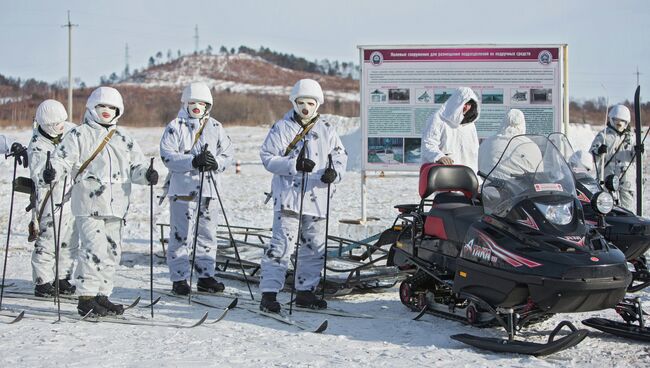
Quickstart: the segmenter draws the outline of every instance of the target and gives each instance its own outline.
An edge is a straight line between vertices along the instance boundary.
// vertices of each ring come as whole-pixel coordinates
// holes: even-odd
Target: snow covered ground
[[[498,329],[477,329],[431,316],[412,322],[414,314],[401,304],[396,287],[383,292],[341,297],[330,301],[331,306],[355,312],[373,314],[375,319],[356,319],[328,316],[330,326],[323,335],[308,333],[241,309],[235,309],[220,323],[188,330],[159,327],[139,327],[124,325],[63,322],[55,325],[41,319],[27,318],[15,325],[0,324],[0,339],[3,349],[0,359],[0,367],[70,366],[75,367],[176,367],[246,366],[319,367],[345,366],[390,367],[434,366],[439,367],[529,366],[542,367],[569,366],[647,366],[650,361],[650,345],[627,341],[594,331],[577,347],[543,358],[488,353],[468,348],[450,339],[449,335],[463,333],[500,337],[505,335]],[[271,225],[271,206],[263,203],[265,191],[270,188],[270,177],[258,163],[258,149],[269,127],[228,127],[228,131],[236,145],[236,158],[244,163],[238,176],[230,169],[224,176],[224,203],[231,224],[267,227]],[[149,195],[147,187],[136,186],[132,197],[133,203],[123,233],[123,261],[117,272],[115,298],[130,301],[138,295],[148,300],[149,272]],[[417,201],[417,178],[388,176],[368,180],[368,215],[381,217],[377,226],[389,226],[396,214],[393,204]],[[28,291],[32,290],[30,258],[31,244],[26,241],[29,216],[23,212],[28,200],[24,195],[16,195],[6,281]],[[331,233],[335,234],[349,230],[338,225],[338,219],[359,218],[360,172],[348,172],[332,204]],[[184,322],[197,319],[207,310],[214,318],[218,311],[165,297],[156,308],[156,320]],[[4,249],[9,209],[12,162],[0,159],[0,237]],[[541,342],[559,321],[566,319],[579,326],[582,319],[594,316],[616,317],[613,311],[558,316],[522,332],[520,336]],[[147,155],[156,157],[162,128],[130,129]],[[595,133],[590,126],[572,126],[569,135],[577,149],[586,149]],[[355,122],[342,119],[340,128],[350,152],[358,156],[361,144],[351,145],[356,139]],[[51,303],[5,298],[2,306],[18,309],[41,308],[56,309]],[[155,287],[171,288],[166,265],[159,263],[154,266]],[[322,315],[296,312],[294,318],[315,326],[323,319]],[[247,295],[245,283],[226,280],[227,289]],[[168,222],[167,203],[155,208],[156,221]],[[31,132],[6,130],[0,133],[12,135],[26,144]],[[136,309],[131,315],[148,317],[149,309]],[[166,170],[157,158],[155,164],[163,178]],[[642,292],[638,295],[650,306],[650,293]],[[74,305],[61,304],[64,310],[74,311]],[[27,170],[21,168],[17,175],[28,175]],[[214,299],[225,307],[226,299]],[[280,299],[289,300],[286,292]],[[156,252],[161,246],[155,241]]]

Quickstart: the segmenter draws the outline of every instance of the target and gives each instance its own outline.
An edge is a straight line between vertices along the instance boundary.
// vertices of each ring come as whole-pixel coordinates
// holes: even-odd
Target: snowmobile
[[[390,230],[397,239],[390,249],[388,264],[412,273],[400,286],[400,298],[403,304],[422,315],[428,313],[480,327],[503,326],[509,339],[486,338],[465,334],[450,336],[466,344],[488,350],[536,355],[545,355],[577,345],[587,336],[587,330],[579,330],[568,321],[563,321],[551,332],[547,344],[515,340],[516,332],[522,328],[549,318],[554,314],[591,311],[612,308],[623,298],[631,279],[624,254],[584,221],[583,207],[577,197],[573,173],[556,147],[544,136],[515,136],[508,144],[498,162],[483,182],[479,203],[478,178],[470,168],[460,165],[423,164],[421,168],[419,185],[420,203],[395,206],[401,211]],[[608,192],[599,192],[592,197],[591,206],[602,216],[610,212],[614,201]],[[530,168],[514,165],[512,158],[529,155]],[[558,340],[554,338],[566,326],[572,331]],[[449,192],[461,192],[462,196],[445,194]],[[537,154],[530,157],[531,148]],[[433,200],[427,198],[436,193]]]
[[[601,232],[606,239],[611,242],[625,254],[627,261],[631,264],[633,280],[628,288],[628,292],[636,292],[650,285],[650,272],[645,254],[650,248],[650,220],[637,215],[626,209],[615,205],[611,212],[605,216],[605,226]],[[591,175],[586,167],[577,159],[577,155],[566,136],[562,132],[551,133],[548,137],[563,155],[574,173],[578,198],[583,204],[585,220],[588,224],[597,225],[599,215],[588,204],[595,193],[606,190],[614,194],[618,188],[618,179],[613,174],[600,180]]]

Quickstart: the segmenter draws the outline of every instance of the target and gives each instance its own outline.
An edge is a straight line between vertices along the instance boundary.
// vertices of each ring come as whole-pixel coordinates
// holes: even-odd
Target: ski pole
[[[193,273],[195,265],[196,251],[198,236],[199,221],[201,204],[202,200],[202,195],[204,180],[205,172],[202,167],[200,170],[200,184],[198,196],[197,209],[195,219],[195,224],[193,244],[192,257],[190,279],[189,284],[188,303],[191,304],[192,285]],[[209,145],[206,143],[201,150],[201,153],[206,152]]]
[[[251,300],[255,300],[252,292],[249,280],[245,271],[243,265],[238,249],[237,245],[234,239],[224,207],[220,195],[217,185],[216,181],[210,170],[209,176],[214,187],[215,187],[215,191],[221,208],[229,235],[230,241],[234,248],[236,257],[240,266],[243,275],[247,285],[251,298]]]
[[[56,254],[55,265],[57,276],[59,273],[60,251],[60,247],[61,241],[60,243],[62,221],[63,215],[63,203],[65,196],[67,184],[67,175],[64,179],[60,208],[60,212],[58,224],[57,249]],[[57,307],[60,314],[60,289],[59,282],[56,282]]]
[[[150,183],[150,241],[150,290],[151,312],[151,317],[154,318],[154,313],[153,292],[153,226],[154,228],[153,221],[153,185],[154,184]],[[149,169],[153,169],[154,158],[152,156]]]
[[[322,298],[325,299],[326,275],[327,271],[328,247],[329,218],[330,214],[330,197],[331,183],[328,183],[327,190],[326,218],[325,238],[324,257],[323,277],[322,294]],[[331,154],[328,154],[328,168],[333,168],[332,156]]]
[[[298,233],[296,239],[295,257],[295,261],[293,283],[291,290],[289,315],[293,314],[292,313],[292,309],[294,300],[294,294],[296,291],[296,284],[298,267],[300,242],[301,236],[302,224],[302,220],[304,196],[305,190],[307,173],[303,171],[301,181],[301,190],[299,211],[298,226]],[[307,144],[307,140],[303,142],[303,147],[300,154],[298,160],[301,154],[304,159],[305,153],[305,148]]]
[[[49,184],[50,190],[50,194],[49,198],[51,211],[53,232],[53,238],[55,249],[55,281],[54,279],[55,287],[55,299],[54,301],[57,306],[57,312],[58,318],[57,322],[61,321],[60,305],[59,288],[59,273],[58,275],[59,267],[59,247],[56,224],[54,201],[53,199],[54,195],[54,185],[51,181]],[[45,169],[51,169],[51,152],[47,151],[47,158],[45,166]]]
[[[0,286],[0,308],[1,310],[5,284],[5,280],[8,254],[10,238],[11,230],[12,216],[13,212],[14,196],[15,192],[13,183],[14,183],[16,179],[17,161],[17,156],[14,156],[14,166],[13,173],[12,186],[10,206],[9,218],[8,223],[7,237],[5,250],[3,271],[2,278],[2,282]]]

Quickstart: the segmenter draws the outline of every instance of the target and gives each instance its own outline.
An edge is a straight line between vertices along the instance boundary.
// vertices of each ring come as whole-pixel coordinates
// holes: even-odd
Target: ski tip
[[[26,311],[21,311],[15,319],[10,322],[6,323],[8,324],[12,324],[16,323],[20,321],[24,318],[25,312]]]
[[[151,307],[155,305],[160,301],[162,297],[160,296],[159,296],[150,303],[146,305],[140,307],[143,308],[147,308]]]
[[[236,307],[238,303],[238,298],[234,298],[230,304],[225,308],[228,309],[232,309]]]
[[[196,327],[202,324],[207,320],[209,312],[205,312],[202,318],[193,325],[189,327]]]
[[[126,309],[130,309],[136,306],[140,302],[141,298],[139,295],[131,304],[124,308]]]
[[[324,320],[319,327],[315,330],[314,329],[314,333],[321,333],[325,331],[328,327],[328,320]]]
[[[416,321],[418,320],[425,314],[428,309],[429,308],[425,305],[420,311],[420,312],[412,319]]]

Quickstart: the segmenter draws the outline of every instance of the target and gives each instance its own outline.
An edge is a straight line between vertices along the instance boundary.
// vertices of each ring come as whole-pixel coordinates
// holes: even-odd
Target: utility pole
[[[198,54],[199,48],[199,36],[198,25],[195,25],[195,33],[194,37],[195,43],[195,54]]]
[[[124,77],[125,79],[129,77],[129,51],[128,42],[125,46],[125,62]]]
[[[73,92],[72,69],[71,63],[72,45],[72,27],[77,27],[77,24],[71,24],[70,17],[70,12],[69,9],[67,13],[68,15],[68,20],[67,24],[66,24],[61,27],[68,27],[68,115],[70,120],[73,121]]]

